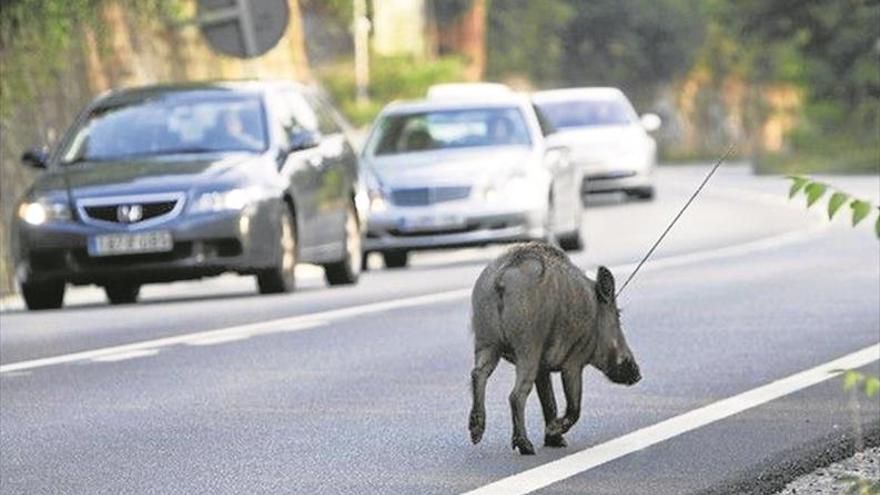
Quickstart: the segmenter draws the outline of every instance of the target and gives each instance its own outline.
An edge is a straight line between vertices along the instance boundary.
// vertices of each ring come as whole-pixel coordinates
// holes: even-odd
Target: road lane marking
[[[714,261],[726,258],[730,258],[778,248],[790,244],[803,241],[817,236],[830,227],[830,223],[814,224],[805,229],[791,231],[735,245],[658,258],[651,260],[643,266],[641,270],[655,270],[676,267],[708,261]],[[636,268],[639,263],[635,262],[610,267],[613,272],[630,272]]]
[[[817,384],[839,375],[841,370],[859,368],[880,359],[880,344],[876,344],[829,362],[677,416],[595,446],[494,482],[463,494],[468,495],[524,495],[585,472],[593,468],[674,437]]]
[[[193,346],[204,346],[222,344],[231,342],[235,342],[251,338],[254,335],[249,333],[248,334],[232,335],[193,339],[188,339],[182,343],[186,345]]]
[[[185,343],[200,339],[218,338],[222,336],[229,336],[237,333],[248,334],[272,333],[279,331],[279,325],[285,324],[285,331],[299,331],[326,324],[322,321],[315,321],[311,314],[307,317],[298,317],[272,321],[264,323],[249,324],[215,330],[211,330],[109,347],[24,361],[0,366],[0,374],[5,373],[44,367],[86,360],[102,362],[110,360],[114,357],[144,350],[158,350],[162,348]]]
[[[463,288],[449,291],[336,309],[225,328],[198,332],[79,352],[0,365],[0,374],[50,366],[120,354],[147,349],[160,348],[181,344],[189,344],[207,339],[217,339],[287,332],[301,331],[325,325],[330,321],[386,311],[459,299],[470,294],[471,288]]]
[[[145,349],[141,350],[137,350],[96,357],[91,359],[92,362],[115,362],[151,356],[158,354],[159,350],[157,349]]]
[[[453,300],[468,296],[471,291],[470,287],[447,291],[349,307],[226,328],[217,329],[134,343],[1,365],[0,374],[55,365],[148,348],[158,348],[181,344],[193,345],[203,339],[212,340],[217,339],[242,340],[250,336],[285,331],[299,331],[327,324],[327,321],[316,322],[315,320],[332,320]],[[805,230],[798,230],[732,246],[658,258],[645,265],[642,270],[648,271],[749,254],[754,252],[776,248],[815,236],[829,227],[826,223],[813,226]],[[619,274],[635,268],[636,263],[610,266],[612,272]]]

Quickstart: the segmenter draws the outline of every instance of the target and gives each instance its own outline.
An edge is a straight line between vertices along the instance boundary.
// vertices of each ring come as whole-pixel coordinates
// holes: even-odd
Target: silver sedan
[[[580,249],[582,245],[580,230],[582,209],[579,193],[581,178],[577,169],[569,164],[567,147],[549,146],[545,138],[553,131],[527,96],[503,93],[490,98],[445,100],[436,99],[389,104],[375,121],[362,155],[362,166],[366,176],[370,204],[365,252],[381,252],[387,267],[406,266],[408,251],[530,240],[558,241],[565,249]]]

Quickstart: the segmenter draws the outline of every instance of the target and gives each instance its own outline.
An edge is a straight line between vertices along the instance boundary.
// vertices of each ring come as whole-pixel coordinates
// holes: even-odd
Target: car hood
[[[174,191],[186,192],[192,189],[211,188],[221,189],[234,187],[259,168],[257,162],[262,158],[248,153],[222,156],[160,159],[115,161],[85,162],[54,169],[41,177],[33,186],[34,194],[63,190],[68,186],[74,198],[114,195],[143,194]]]
[[[447,185],[475,185],[486,184],[494,180],[511,175],[525,165],[533,152],[530,148],[518,146],[471,149],[440,150],[371,157],[367,162],[384,188],[418,187],[429,187]]]
[[[559,145],[569,147],[573,156],[584,155],[597,155],[624,153],[630,151],[635,147],[643,147],[646,141],[646,133],[640,125],[624,125],[620,126],[597,126],[563,129],[551,135],[548,139],[552,145]]]

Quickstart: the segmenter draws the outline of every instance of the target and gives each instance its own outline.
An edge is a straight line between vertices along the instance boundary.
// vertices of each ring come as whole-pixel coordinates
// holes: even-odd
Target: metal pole
[[[356,100],[359,105],[363,105],[369,102],[368,86],[369,84],[369,55],[368,38],[370,27],[370,23],[367,17],[367,9],[366,0],[353,0],[353,21],[354,55],[356,91]]]

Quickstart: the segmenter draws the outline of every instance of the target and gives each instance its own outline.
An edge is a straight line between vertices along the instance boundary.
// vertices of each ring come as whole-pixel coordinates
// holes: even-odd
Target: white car
[[[564,248],[577,249],[581,247],[581,221],[580,178],[568,162],[566,148],[549,146],[545,135],[551,130],[542,125],[530,97],[510,92],[499,92],[492,98],[434,99],[389,104],[376,119],[361,157],[369,188],[370,207],[364,251],[382,253],[386,267],[406,266],[408,252],[415,250],[556,238]]]
[[[553,135],[553,142],[570,148],[570,159],[583,173],[583,193],[623,191],[629,196],[649,200],[653,198],[655,192],[653,174],[656,163],[656,143],[649,133],[658,129],[662,123],[656,114],[638,115],[625,95],[619,89],[594,87],[551,90],[538,92],[534,95],[534,99],[543,114],[558,132]]]

